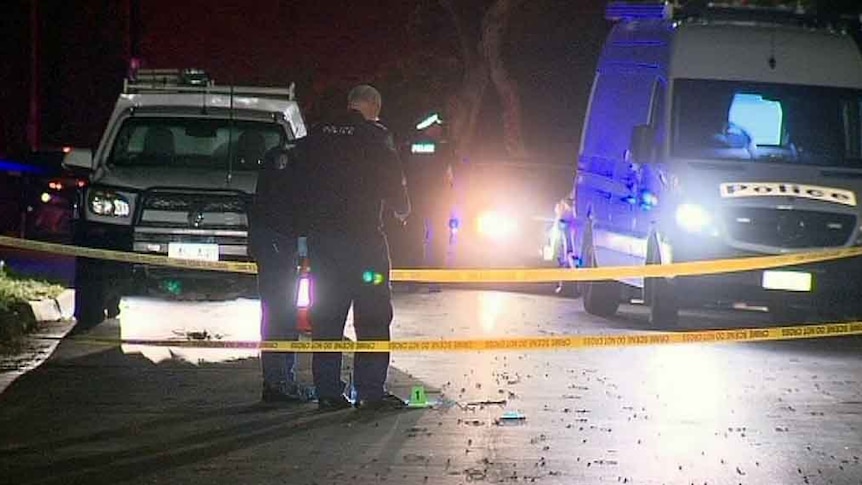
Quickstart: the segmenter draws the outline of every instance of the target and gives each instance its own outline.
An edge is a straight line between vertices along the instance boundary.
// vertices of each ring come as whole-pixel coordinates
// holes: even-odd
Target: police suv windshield
[[[674,82],[674,99],[672,123],[672,151],[675,156],[690,158],[765,161],[809,165],[862,169],[862,91],[823,87],[727,81],[679,79]]]
[[[140,117],[125,120],[115,140],[109,161],[114,166],[133,167],[175,167],[226,170],[256,170],[262,165],[265,151],[284,143],[285,132],[278,124],[272,123],[222,119],[166,118]]]

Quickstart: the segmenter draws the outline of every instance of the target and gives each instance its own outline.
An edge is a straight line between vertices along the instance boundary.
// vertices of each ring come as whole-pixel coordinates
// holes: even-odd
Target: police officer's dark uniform
[[[264,159],[264,165],[259,172],[254,203],[250,212],[249,248],[258,265],[258,288],[261,304],[261,340],[296,340],[298,336],[295,301],[290,297],[294,294],[296,278],[296,244],[297,238],[294,228],[292,202],[289,198],[293,181],[292,168],[287,150],[279,147],[268,151]],[[261,363],[263,378],[262,400],[267,401],[303,401],[307,393],[303,386],[297,383],[294,370],[296,354],[261,351]]]
[[[448,144],[437,144],[438,152],[433,155],[415,155],[411,157],[408,169],[411,189],[411,240],[413,244],[413,265],[426,268],[441,268],[446,265],[449,246],[450,229],[449,225],[453,207],[452,181],[450,177],[452,158]]]
[[[300,225],[308,235],[313,283],[313,302],[311,314],[313,340],[342,340],[348,312],[352,303],[355,328],[358,340],[386,341],[390,339],[390,324],[393,317],[389,279],[390,265],[388,245],[382,229],[382,215],[397,212],[405,216],[409,209],[404,176],[391,136],[382,125],[367,120],[359,111],[350,110],[342,115],[314,127],[302,146],[297,177],[303,192]],[[372,408],[395,401],[384,389],[389,363],[389,353],[356,353],[354,359],[354,387],[358,405]],[[341,379],[342,354],[338,353],[316,353],[313,357],[313,372],[320,408],[333,409],[351,406],[343,395],[344,385]]]

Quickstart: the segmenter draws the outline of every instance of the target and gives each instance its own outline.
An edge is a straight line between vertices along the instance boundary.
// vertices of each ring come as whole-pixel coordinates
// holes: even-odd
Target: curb
[[[36,330],[39,323],[57,322],[72,319],[74,304],[74,291],[66,289],[57,298],[17,303],[0,315],[0,344],[11,342],[23,337]]]
[[[34,301],[29,302],[35,318],[37,322],[49,322],[69,319],[72,317],[74,308],[74,290],[66,289],[57,298]]]

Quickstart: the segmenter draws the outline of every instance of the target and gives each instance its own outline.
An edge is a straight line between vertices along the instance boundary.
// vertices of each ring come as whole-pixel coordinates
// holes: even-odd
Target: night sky
[[[379,80],[411,50],[425,48],[409,35],[408,22],[419,4],[426,7],[419,12],[427,12],[434,3],[387,0],[366,3],[299,0],[141,0],[139,53],[148,67],[203,67],[221,84],[285,85],[292,80],[298,81],[302,103],[316,102],[335,93],[339,98],[352,83]],[[512,18],[505,56],[522,94],[525,136],[528,147],[540,155],[573,158],[595,62],[608,25],[603,19],[603,0],[532,0],[521,7]],[[74,0],[59,2],[41,0],[40,75],[42,107],[42,147],[70,144],[82,146],[95,146],[122,84],[130,46],[129,0]],[[4,5],[0,23],[3,38],[0,52],[8,69],[0,71],[0,153],[16,153],[26,148],[25,135],[29,87],[30,25],[29,0],[12,0]],[[493,91],[487,92],[479,133],[486,147],[499,146],[499,109]],[[455,36],[443,23],[431,52],[456,46]],[[384,106],[384,117],[402,123],[422,113],[392,113],[400,107],[391,103]]]

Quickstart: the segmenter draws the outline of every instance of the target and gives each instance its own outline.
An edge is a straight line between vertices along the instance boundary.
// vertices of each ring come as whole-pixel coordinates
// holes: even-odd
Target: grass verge
[[[37,323],[29,302],[38,300],[56,298],[64,290],[62,286],[13,274],[4,268],[0,268],[0,354],[13,352],[19,349],[21,338],[29,332],[35,329]]]

